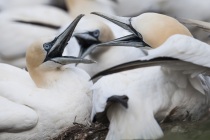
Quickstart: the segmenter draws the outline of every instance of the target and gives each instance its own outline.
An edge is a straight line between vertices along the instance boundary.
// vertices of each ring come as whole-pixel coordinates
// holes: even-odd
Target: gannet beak
[[[140,38],[133,34],[129,34],[131,35],[124,36],[120,38],[118,38],[108,42],[98,44],[97,47],[100,46],[123,46],[136,47],[140,48],[141,47],[150,46],[148,45]]]
[[[80,49],[79,56],[77,56],[83,58],[89,54],[89,53],[86,52],[92,52],[89,50],[93,50],[89,48],[92,46],[92,45],[101,43],[101,41],[97,40],[99,39],[90,34],[90,32],[86,32],[84,33],[77,33],[73,35],[76,39],[80,46]]]
[[[119,38],[116,39],[111,41],[102,43],[98,42],[93,43],[93,45],[88,45],[88,47],[86,48],[80,49],[80,53],[79,57],[84,58],[88,55],[94,50],[98,47],[106,47],[117,46],[121,46],[138,47],[138,48],[148,46],[150,46],[145,43],[145,42],[135,35],[132,34],[130,35]]]
[[[95,79],[99,77],[108,75],[124,71],[140,68],[146,67],[157,66],[164,65],[172,63],[172,65],[174,61],[179,61],[178,59],[167,57],[158,57],[160,58],[156,58],[149,60],[137,60],[121,64],[110,68],[98,73],[91,77],[91,80]]]
[[[75,20],[67,27],[68,28],[64,31],[52,41],[44,44],[43,46],[46,51],[47,51],[47,55],[44,61],[44,62],[48,61],[52,61],[59,64],[64,65],[72,63],[93,63],[95,62],[91,60],[87,60],[75,57],[69,56],[62,56],[62,54],[70,39],[71,38],[75,28],[80,20],[84,15],[83,16],[82,14],[75,18]]]
[[[91,14],[97,15],[106,19],[112,22],[125,29],[134,34],[140,38],[142,38],[142,35],[136,31],[133,27],[131,23],[131,19],[133,18],[129,17],[121,17],[112,15],[104,14],[97,12],[92,12]]]

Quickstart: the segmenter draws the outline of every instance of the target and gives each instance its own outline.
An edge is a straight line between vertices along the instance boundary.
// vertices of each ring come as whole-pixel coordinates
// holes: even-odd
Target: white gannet
[[[209,90],[208,85],[205,84],[205,77],[203,78],[202,72],[199,66],[185,62],[181,63],[173,59],[169,59],[164,62],[161,58],[148,61],[144,61],[147,57],[149,59],[153,55],[153,51],[160,49],[165,46],[172,49],[161,56],[172,57],[174,53],[180,59],[178,53],[183,53],[183,59],[185,56],[185,52],[190,55],[193,61],[195,61],[201,53],[196,51],[197,43],[194,47],[193,51],[191,51],[189,41],[195,39],[191,37],[190,32],[181,24],[175,20],[169,17],[156,14],[145,14],[144,20],[140,20],[135,25],[131,17],[131,23],[122,24],[116,20],[114,21],[140,37],[153,48],[156,48],[146,51],[145,49],[145,57],[140,57],[142,61],[132,61],[109,69],[101,72],[92,77],[93,78],[130,69],[145,67],[143,68],[129,71],[103,77],[93,85],[93,105],[91,117],[93,121],[98,120],[102,117],[107,116],[110,122],[108,135],[105,139],[155,139],[163,136],[163,132],[157,122],[164,122],[170,120],[199,120],[208,110],[207,94],[209,94]],[[179,44],[179,38],[181,41],[182,37],[187,38],[186,42]],[[200,46],[207,46],[207,44],[200,42]],[[188,54],[185,58],[190,58]],[[167,44],[168,40],[171,44]],[[156,66],[154,67],[146,67],[148,66]],[[177,34],[184,34],[182,35],[175,35]],[[145,16],[148,15],[149,19]]]
[[[61,10],[57,8],[50,6],[29,6],[31,7],[18,8],[14,9],[6,10],[0,13],[0,31],[5,34],[1,36],[0,39],[1,44],[0,45],[0,60],[1,62],[11,64],[22,68],[25,67],[25,53],[26,49],[30,44],[36,40],[46,36],[53,35],[57,34],[57,29],[61,26],[72,21],[68,14]]]
[[[89,79],[89,75],[84,71],[73,66],[69,66],[66,64],[75,63],[91,63],[94,61],[68,56],[62,56],[63,51],[66,46],[69,39],[70,38],[75,27],[83,15],[78,16],[64,32],[51,41],[47,41],[44,39],[35,43],[27,49],[26,58],[28,71],[30,75],[30,77],[27,72],[13,66],[6,64],[0,64],[0,104],[0,139],[9,140],[21,140],[25,139],[38,140],[47,140],[54,137],[72,125],[74,121],[85,124],[89,120],[91,109],[91,91],[88,89],[92,86],[92,82]]]

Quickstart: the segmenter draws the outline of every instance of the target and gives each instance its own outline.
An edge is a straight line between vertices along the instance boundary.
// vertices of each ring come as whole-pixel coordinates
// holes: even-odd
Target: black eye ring
[[[99,30],[95,30],[93,33],[93,36],[96,38],[98,38],[100,34]]]

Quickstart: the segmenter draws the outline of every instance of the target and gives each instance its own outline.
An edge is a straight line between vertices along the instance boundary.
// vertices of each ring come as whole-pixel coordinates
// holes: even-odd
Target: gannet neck
[[[41,47],[44,41],[40,40],[37,40],[39,41],[33,43],[27,50],[26,55],[26,62],[28,71],[31,77],[35,83],[38,87],[42,87],[47,84],[44,82],[45,76],[45,71],[40,69],[40,67],[44,60],[47,53],[48,52],[44,51],[42,47]]]
[[[176,34],[180,34],[189,36],[193,36],[192,35],[188,29],[183,25],[175,19],[171,17],[165,15],[154,13],[145,13],[133,18],[131,22],[133,27],[143,36],[143,40],[149,45],[154,48],[158,47],[159,46],[165,42],[170,36]]]
[[[43,62],[47,54],[47,53],[42,47],[44,43],[44,41],[46,39],[42,39],[43,40],[38,40],[35,42],[27,49],[26,54],[26,59],[27,67],[29,70],[34,69],[40,66]],[[51,40],[48,38],[47,37],[46,40]]]

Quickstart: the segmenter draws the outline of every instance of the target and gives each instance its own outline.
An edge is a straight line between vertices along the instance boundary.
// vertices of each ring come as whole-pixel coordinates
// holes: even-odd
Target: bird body
[[[125,63],[105,70],[93,76],[92,79],[93,79],[99,76],[104,76],[109,74],[113,74],[100,79],[93,85],[93,105],[91,118],[94,120],[100,120],[103,115],[107,115],[108,119],[110,122],[108,135],[107,135],[106,139],[156,139],[163,136],[163,132],[157,122],[193,120],[198,120],[208,112],[208,97],[209,91],[208,87],[203,80],[202,72],[206,72],[207,68],[202,64],[207,63],[207,61],[201,62],[204,57],[199,59],[198,57],[201,53],[201,47],[204,51],[207,45],[201,42],[195,41],[190,32],[184,26],[174,19],[158,14],[152,13],[148,13],[132,18],[128,18],[112,16],[108,16],[98,13],[93,13],[103,17],[117,24],[140,38],[153,49],[144,50],[144,56],[139,56],[138,60]],[[175,58],[185,61],[184,62],[173,59]],[[207,52],[202,55],[206,56]],[[124,72],[126,70],[133,70]]]
[[[161,56],[167,57],[171,57],[175,58],[188,62],[192,63],[201,67],[210,67],[210,62],[209,64],[208,57],[210,52],[209,45],[194,38],[183,35],[173,35],[166,40],[165,43],[156,49],[152,49],[148,51],[148,55],[140,59],[144,60],[142,59],[146,60],[151,59],[157,57],[163,57]]]
[[[160,122],[169,116],[170,120],[181,120],[181,121],[190,119],[197,120],[206,113],[205,96],[194,88],[187,76],[178,71],[173,71],[163,70],[163,68],[157,66],[155,67],[143,68],[107,76],[102,78],[94,84],[93,89],[93,99],[92,120],[97,113],[104,112],[107,104],[107,100],[114,95],[122,96],[126,95],[129,99],[128,100],[128,107],[126,108],[119,103],[115,103],[110,106],[107,111],[107,116],[110,122],[108,135],[107,135],[106,139],[155,139],[163,136],[162,131],[156,120],[156,119]],[[173,115],[169,114],[173,111]]]

